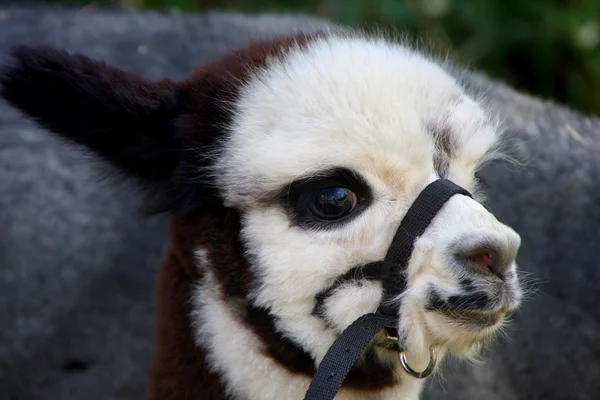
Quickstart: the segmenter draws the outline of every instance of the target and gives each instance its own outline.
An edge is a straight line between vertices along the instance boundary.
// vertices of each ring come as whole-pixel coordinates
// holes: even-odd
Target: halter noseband
[[[334,398],[347,374],[358,359],[364,349],[378,332],[385,329],[388,342],[398,351],[401,364],[406,372],[416,378],[424,378],[432,374],[436,361],[436,352],[434,348],[430,348],[430,361],[427,368],[420,372],[414,371],[407,363],[404,351],[400,346],[397,329],[397,311],[393,306],[393,300],[404,291],[406,285],[402,272],[406,267],[413,251],[416,239],[422,235],[438,212],[449,199],[457,194],[473,197],[467,190],[446,179],[438,179],[427,186],[419,195],[408,210],[395,234],[384,260],[372,263],[358,268],[370,276],[376,276],[381,280],[384,292],[382,301],[376,313],[371,313],[361,316],[348,327],[331,346],[321,362],[306,393],[305,400],[325,400]]]

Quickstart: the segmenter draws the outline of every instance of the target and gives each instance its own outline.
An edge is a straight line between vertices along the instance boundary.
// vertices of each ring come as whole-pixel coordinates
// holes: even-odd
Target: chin
[[[505,307],[494,310],[458,310],[450,308],[437,309],[433,311],[424,311],[423,318],[427,331],[431,337],[432,344],[445,347],[450,354],[462,358],[471,357],[477,354],[479,350],[488,345],[499,335],[503,332],[503,328],[507,325],[511,314],[516,310],[517,305],[509,308]]]

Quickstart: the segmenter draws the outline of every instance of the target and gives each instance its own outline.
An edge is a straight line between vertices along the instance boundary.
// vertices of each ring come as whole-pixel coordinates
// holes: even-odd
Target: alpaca
[[[112,400],[141,397],[145,383],[145,370],[152,347],[152,322],[155,310],[152,289],[166,239],[166,214],[147,218],[136,211],[137,198],[122,186],[97,180],[95,166],[81,152],[37,127],[0,99],[0,237],[0,336],[0,391],[7,398]],[[530,95],[526,95],[481,74],[457,65],[453,74],[477,97],[484,93],[488,107],[500,115],[511,154],[527,163],[519,167],[492,161],[479,172],[490,210],[522,236],[523,245],[519,250],[519,263],[527,266],[525,281],[535,279],[536,294],[513,315],[506,331],[511,340],[498,341],[483,354],[485,363],[448,365],[424,387],[422,398],[511,400],[518,399],[590,399],[598,393],[600,369],[598,330],[599,309],[594,307],[600,274],[594,275],[600,216],[600,159],[600,120]],[[231,49],[245,47],[249,40],[266,38],[325,25],[325,21],[297,15],[243,15],[230,12],[187,14],[95,9],[80,13],[78,8],[45,6],[31,7],[18,2],[3,10],[0,40],[0,65],[6,61],[12,45],[39,41],[89,55],[150,77],[185,78],[192,66]],[[147,52],[135,51],[143,43]]]
[[[406,272],[407,289],[397,301],[399,333],[412,366],[427,365],[431,345],[443,356],[447,352],[467,358],[498,332],[509,313],[520,307],[521,291],[514,262],[521,237],[482,207],[475,171],[498,153],[499,126],[477,98],[470,98],[442,64],[401,43],[360,34],[334,31],[255,43],[202,65],[185,82],[151,81],[82,56],[47,47],[19,47],[13,54],[15,61],[5,68],[1,79],[3,98],[49,130],[87,148],[143,186],[151,211],[171,213],[170,243],[159,279],[155,353],[149,385],[150,399],[213,398],[302,398],[317,364],[340,332],[359,316],[375,310],[383,297],[380,283],[366,279],[347,279],[329,291],[349,270],[382,258],[405,211],[424,186],[444,176],[469,189],[478,201],[459,196],[450,200],[417,243]],[[403,373],[394,354],[376,340],[347,380],[338,398],[417,398],[424,383]]]

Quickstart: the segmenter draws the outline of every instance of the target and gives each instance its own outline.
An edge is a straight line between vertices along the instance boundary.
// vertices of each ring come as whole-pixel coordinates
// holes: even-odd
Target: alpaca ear
[[[64,138],[88,148],[126,173],[150,180],[167,180],[176,165],[181,145],[175,138],[173,124],[180,111],[178,105],[178,86],[170,82],[149,82],[134,74],[117,69],[82,55],[71,55],[64,51],[45,46],[35,47],[19,46],[12,51],[14,62],[0,71],[0,95],[16,108],[35,120],[42,126]]]
[[[135,74],[112,67],[84,56],[45,46],[32,47],[20,46],[12,50],[13,62],[5,66],[0,72],[0,96],[13,106],[36,121],[43,127],[70,141],[85,147],[105,160],[127,175],[137,178],[147,186],[159,185],[171,192],[176,173],[181,170],[182,142],[176,135],[175,122],[182,112],[180,102],[180,86],[168,80],[157,82],[148,81]]]

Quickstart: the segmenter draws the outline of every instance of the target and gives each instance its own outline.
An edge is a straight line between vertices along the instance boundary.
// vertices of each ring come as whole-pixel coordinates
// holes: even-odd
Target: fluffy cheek
[[[266,208],[249,211],[243,215],[241,236],[254,273],[259,283],[253,293],[254,300],[261,305],[273,307],[284,307],[291,304],[301,302],[314,305],[315,296],[352,268],[383,258],[394,230],[389,225],[388,218],[375,207],[347,224],[335,229],[310,230],[293,225],[284,209],[276,205]]]
[[[314,235],[307,235],[302,229],[291,226],[289,221],[282,211],[270,210],[251,211],[243,217],[243,228],[241,233],[252,268],[259,283],[253,293],[255,299],[259,304],[267,306],[285,305],[313,297],[332,276],[343,273],[343,256],[327,240],[320,240]]]
[[[352,282],[341,286],[322,303],[316,307],[315,311],[325,322],[328,327],[335,330],[340,333],[361,316],[376,311],[381,301],[383,292],[381,283],[373,281],[362,281],[358,282]]]
[[[292,225],[284,211],[274,209],[262,209],[249,212],[243,216],[241,234],[255,278],[255,285],[250,295],[250,300],[254,305],[266,308],[277,317],[277,328],[281,334],[293,339],[296,343],[309,352],[314,359],[320,360],[336,337],[334,331],[326,328],[324,321],[313,314],[315,306],[315,296],[327,287],[335,278],[344,274],[353,264],[352,254],[344,250],[353,247],[345,245],[339,237],[332,237],[320,232],[308,232]]]
[[[347,294],[341,291],[338,298],[328,301],[326,319],[315,314],[316,296],[331,285],[337,279],[353,267],[383,258],[387,249],[386,239],[393,234],[389,229],[382,229],[386,226],[383,213],[369,212],[338,229],[308,231],[293,225],[284,210],[276,206],[248,211],[242,217],[242,228],[241,235],[255,279],[255,283],[249,298],[254,305],[266,308],[277,317],[279,331],[296,342],[318,360],[322,358],[339,333],[362,314],[375,311],[381,299],[380,285],[367,282],[363,287],[357,286]],[[370,236],[364,232],[378,232]]]

